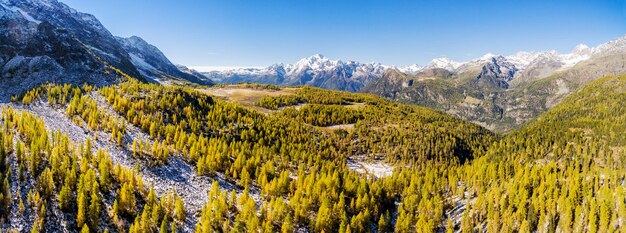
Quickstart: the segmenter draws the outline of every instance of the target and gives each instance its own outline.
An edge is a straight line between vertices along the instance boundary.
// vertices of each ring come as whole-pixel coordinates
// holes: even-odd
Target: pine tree
[[[323,231],[332,232],[333,226],[333,222],[331,218],[332,215],[330,205],[328,199],[323,199],[321,204],[317,213],[317,217],[315,223],[315,229],[318,231]]]
[[[101,208],[101,203],[99,195],[98,196],[99,191],[99,187],[97,182],[94,182],[91,191],[91,195],[89,209],[89,214],[90,222],[94,229],[99,225],[100,216]]]
[[[80,233],[89,233],[90,231],[89,226],[88,228],[87,224],[83,224],[85,225],[82,225],[82,229],[81,229]]]
[[[240,181],[241,186],[245,187],[246,189],[251,181],[251,179],[250,174],[249,174],[247,169],[245,168],[243,169],[242,169]]]
[[[291,215],[287,215],[284,220],[281,227],[281,232],[284,233],[288,233],[293,232],[293,226],[292,219]]]
[[[132,149],[133,155],[134,158],[138,157],[139,153],[139,147],[136,139],[137,138],[133,139]]]
[[[77,199],[77,208],[78,206],[77,213],[77,225],[82,226],[86,224],[86,217],[87,200],[84,192],[80,191],[80,189],[79,188]]]
[[[184,222],[186,218],[186,211],[183,203],[182,198],[178,197],[176,200],[175,205],[175,209],[174,211],[176,219],[180,222]]]
[[[31,233],[39,233],[40,227],[38,221],[35,221],[32,226]]]
[[[384,215],[381,214],[378,223],[378,228],[379,232],[388,232],[390,227]]]
[[[99,173],[99,179],[101,187],[104,190],[108,190],[110,186],[110,173],[111,167],[108,159],[105,157],[104,152],[100,151],[98,151],[99,154],[102,153],[98,167]]]
[[[69,183],[69,177],[67,177],[65,182],[61,189],[61,190],[57,196],[58,201],[59,205],[60,208],[65,211],[69,210],[70,204],[73,201],[72,196],[72,191]]]
[[[176,222],[174,221],[172,221],[170,227],[172,233],[176,233],[178,229],[177,228]]]
[[[446,223],[446,233],[454,233],[454,223],[451,218],[448,218],[448,219]]]
[[[118,212],[119,214],[119,207],[118,202],[119,201],[115,200],[112,207],[113,218],[112,219],[114,224],[118,224],[119,222],[119,217]]]
[[[22,199],[20,198],[19,197],[18,212],[19,214],[23,214],[25,210],[25,207]]]
[[[9,181],[8,180],[9,176],[8,176],[4,178],[2,188],[2,195],[4,199],[4,201],[2,202],[0,202],[1,203],[5,206],[4,207],[3,209],[8,211],[9,208],[11,203],[12,195],[10,191]]]
[[[167,215],[166,218],[165,216],[161,222],[159,230],[159,233],[166,233],[168,232],[167,227]]]
[[[529,223],[527,220],[523,220],[521,225],[519,229],[519,232],[522,233],[529,233],[531,232],[530,228]]]

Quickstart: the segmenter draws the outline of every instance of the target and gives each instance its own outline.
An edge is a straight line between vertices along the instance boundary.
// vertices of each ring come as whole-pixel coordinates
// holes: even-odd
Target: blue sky
[[[226,0],[220,1],[194,0],[59,0],[78,10],[93,14],[114,34],[120,36],[136,35],[157,46],[175,63],[191,66],[264,66],[279,62],[290,63],[319,52],[330,58],[398,65],[427,64],[432,58],[444,56],[461,61],[480,56],[488,52],[506,55],[519,51],[555,50],[568,53],[576,44],[582,43],[594,46],[626,34],[626,0],[586,1],[579,0],[559,1],[525,1],[465,0],[458,1],[358,0],[247,0]]]

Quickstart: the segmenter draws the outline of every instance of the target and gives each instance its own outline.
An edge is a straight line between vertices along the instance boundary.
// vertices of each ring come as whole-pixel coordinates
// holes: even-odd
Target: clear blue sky
[[[586,1],[569,0],[565,1],[522,1],[468,0],[464,1],[352,0],[253,0],[225,0],[221,1],[189,0],[60,0],[77,10],[93,14],[115,35],[124,36],[138,35],[161,49],[173,62],[191,66],[263,66],[281,62],[290,63],[319,52],[330,58],[400,65],[425,64],[433,58],[444,56],[461,61],[476,57],[489,52],[506,55],[522,50],[534,51],[555,49],[560,52],[567,52],[580,42],[593,46],[626,34],[626,0]]]

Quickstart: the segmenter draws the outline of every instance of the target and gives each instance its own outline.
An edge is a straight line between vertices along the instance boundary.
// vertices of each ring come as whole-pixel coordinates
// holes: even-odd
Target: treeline
[[[363,115],[360,111],[338,105],[330,105],[308,104],[298,109],[292,108],[287,108],[282,110],[277,114],[281,117],[288,119],[294,119],[298,121],[317,126],[328,126],[342,124],[355,124],[358,120],[363,119]]]
[[[293,106],[298,104],[305,103],[305,99],[300,96],[296,95],[281,95],[279,96],[264,96],[258,101],[257,105],[261,107],[273,110],[277,110],[280,108],[288,106]]]
[[[293,94],[289,94],[274,96],[263,96],[256,104],[261,107],[274,110],[284,107],[307,103],[309,104],[332,105],[346,105],[358,103],[367,103],[373,105],[386,104],[392,102],[367,94],[359,94],[337,91],[330,91],[318,88],[303,86]]]

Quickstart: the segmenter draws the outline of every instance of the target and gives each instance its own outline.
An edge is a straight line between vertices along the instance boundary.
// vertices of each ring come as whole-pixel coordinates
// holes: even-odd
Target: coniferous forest
[[[34,222],[30,232],[38,232],[63,217],[68,230],[86,232],[292,232],[297,231],[332,232],[620,232],[626,229],[623,220],[626,216],[625,164],[626,128],[626,76],[612,76],[595,81],[567,98],[555,108],[517,129],[503,134],[493,133],[477,125],[425,108],[393,102],[376,96],[303,87],[284,95],[264,96],[252,104],[263,111],[206,94],[199,89],[141,83],[131,78],[117,85],[101,87],[46,84],[13,98],[13,105],[3,108],[1,123],[0,171],[3,184],[0,194],[2,220],[5,224],[13,215],[24,215]],[[142,169],[170,167],[176,158],[193,167],[194,175],[212,180],[201,208],[195,213],[189,212],[181,193],[162,191],[157,195],[152,183],[146,183],[141,174]],[[49,106],[86,132],[85,141],[72,141],[62,132],[48,130],[44,121],[29,111],[30,107]],[[126,167],[114,162],[106,149],[95,150],[93,141],[109,141],[111,146],[127,150],[139,163],[134,167]],[[391,172],[383,175],[363,168],[370,164],[384,164]],[[282,87],[249,84],[243,88],[280,92]],[[136,129],[146,137],[133,137],[130,128]]]

